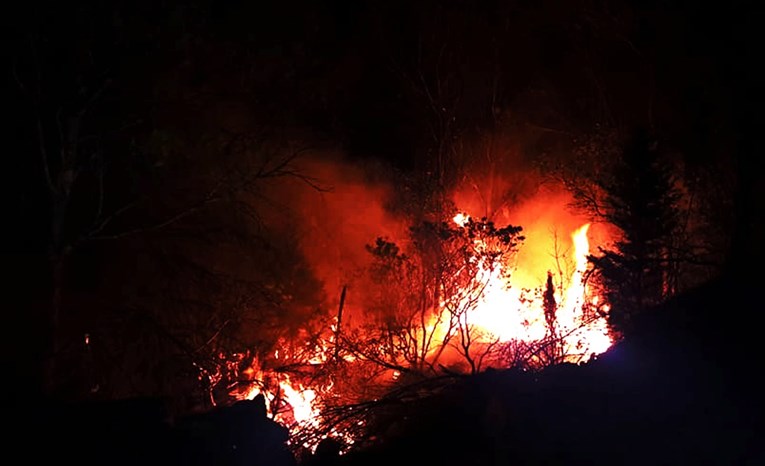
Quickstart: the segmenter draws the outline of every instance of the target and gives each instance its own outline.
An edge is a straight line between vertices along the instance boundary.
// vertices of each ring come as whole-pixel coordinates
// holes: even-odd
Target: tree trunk
[[[43,358],[43,393],[48,396],[52,396],[56,390],[56,371],[57,373],[56,360],[60,350],[59,333],[59,327],[63,296],[65,258],[63,254],[55,254],[51,257],[50,264],[50,294],[46,318],[44,325],[45,340],[46,345]]]

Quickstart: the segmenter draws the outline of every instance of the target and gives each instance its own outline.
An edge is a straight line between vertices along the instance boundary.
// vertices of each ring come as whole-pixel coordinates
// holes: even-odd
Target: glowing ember
[[[293,382],[288,375],[283,375],[274,394],[263,390],[258,386],[253,386],[245,393],[241,395],[241,399],[253,399],[261,393],[265,396],[268,411],[274,419],[294,432],[300,429],[312,428],[319,428],[320,413],[316,391],[301,384]],[[313,449],[316,445],[304,445],[304,447]]]
[[[318,412],[314,406],[316,399],[316,392],[311,389],[305,388],[298,383],[294,388],[290,381],[289,376],[285,376],[285,380],[279,385],[283,394],[283,406],[277,410],[276,417],[281,420],[287,421],[286,424],[290,425],[295,422],[302,425],[315,422],[318,418]]]
[[[463,213],[458,213],[453,217],[453,221],[458,225],[461,226],[465,226],[469,220],[469,216],[467,214]]]

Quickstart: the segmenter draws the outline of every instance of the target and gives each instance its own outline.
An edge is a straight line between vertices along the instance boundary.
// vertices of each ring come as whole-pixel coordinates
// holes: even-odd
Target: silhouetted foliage
[[[548,271],[543,297],[543,307],[545,316],[545,320],[550,332],[554,333],[556,317],[557,305],[555,297],[555,286],[554,286],[552,273]]]
[[[223,407],[177,419],[173,432],[172,452],[176,456],[171,459],[171,464],[245,466],[293,466],[297,462],[288,447],[289,433],[286,428],[267,417],[264,397],[261,395],[252,400],[241,400],[227,407]]]
[[[612,307],[609,316],[611,325],[620,332],[629,328],[632,315],[647,307],[655,305],[675,291],[672,265],[676,259],[673,241],[679,223],[677,203],[679,198],[670,169],[660,157],[658,143],[646,131],[638,130],[625,144],[609,175],[599,180],[599,187],[604,193],[604,218],[619,229],[620,238],[616,241],[613,249],[601,248],[600,253],[589,257],[594,266],[594,273]]]
[[[85,1],[75,7],[50,4],[23,8],[14,40],[12,75],[18,95],[19,140],[33,175],[20,199],[33,205],[22,228],[38,228],[34,235],[43,239],[31,250],[45,259],[45,304],[35,311],[41,363],[35,362],[36,380],[47,395],[74,399],[195,393],[196,402],[209,403],[215,385],[231,383],[233,362],[220,354],[244,354],[258,343],[264,348],[276,342],[276,334],[293,330],[299,320],[308,320],[305,297],[319,293],[317,284],[290,243],[268,231],[265,211],[269,189],[281,179],[290,178],[312,184],[310,177],[296,169],[295,161],[304,154],[306,143],[287,131],[276,131],[252,114],[222,120],[217,112],[234,113],[227,100],[202,97],[217,81],[198,82],[172,77],[186,66],[212,66],[204,51],[189,49],[178,55],[176,45],[194,31],[212,47],[221,47],[220,37],[196,22],[198,12],[179,5],[157,7],[148,19],[139,12],[149,5],[101,5]],[[231,258],[275,264],[271,269],[246,273]],[[176,20],[187,23],[191,30],[182,30]],[[264,331],[253,336],[256,321]]]
[[[501,228],[485,218],[477,220],[466,217],[463,223],[445,222],[423,222],[410,228],[410,246],[405,255],[397,244],[380,237],[368,249],[375,259],[370,271],[375,300],[367,312],[374,313],[374,318],[355,333],[347,334],[345,344],[348,351],[380,367],[405,373],[433,374],[439,372],[440,360],[445,351],[456,350],[463,360],[468,372],[478,372],[486,360],[496,356],[497,344],[478,345],[479,331],[468,319],[480,300],[486,286],[487,275],[510,260],[524,238],[521,234],[522,227],[510,225]]]
[[[489,370],[476,375],[445,380],[424,399],[387,406],[389,431],[380,431],[380,442],[352,450],[337,464],[346,466],[395,464],[414,465],[427,463],[449,465],[539,464],[640,465],[665,462],[678,465],[711,464],[759,464],[765,456],[761,440],[763,436],[761,384],[747,375],[763,366],[759,358],[752,368],[730,354],[762,354],[749,330],[743,336],[734,324],[717,325],[716,310],[728,303],[743,304],[745,285],[728,279],[712,282],[637,315],[632,338],[620,342],[593,361],[581,365],[557,364],[538,372],[511,370]],[[740,297],[731,300],[731,291]]]

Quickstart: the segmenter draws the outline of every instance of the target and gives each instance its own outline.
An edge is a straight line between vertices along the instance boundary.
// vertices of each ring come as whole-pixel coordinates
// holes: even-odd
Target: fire
[[[299,382],[293,381],[288,374],[284,374],[277,378],[277,387],[268,390],[259,385],[254,385],[236,397],[240,399],[253,399],[260,394],[264,394],[267,409],[273,419],[289,428],[292,433],[302,429],[318,428],[320,419],[319,396],[315,388],[305,386]],[[266,378],[263,371],[250,368],[260,379]],[[312,448],[316,445],[305,444],[305,448]]]
[[[468,220],[469,220],[469,216],[467,214],[463,213],[457,213],[453,218],[454,223],[455,223],[460,226],[465,226]]]
[[[608,305],[586,284],[591,226],[581,222],[559,241],[556,235],[554,261],[544,261],[554,255],[540,252],[551,243],[535,243],[522,261],[487,265],[480,263],[475,280],[479,282],[480,298],[464,305],[469,311],[460,316],[459,326],[467,327],[476,345],[497,346],[519,343],[533,349],[552,344],[555,349],[551,355],[542,356],[530,351],[531,365],[539,367],[556,362],[582,362],[607,350],[612,344],[606,320]],[[264,381],[236,397],[251,399],[261,393],[265,395],[268,409],[272,417],[293,430],[320,429],[322,400],[333,390],[333,386],[319,386],[299,376],[255,366],[249,369],[250,379]],[[349,368],[365,359],[349,352],[338,355],[340,325],[338,320],[328,326],[325,339],[307,349],[300,362],[318,367],[329,367],[332,360],[341,362]],[[434,340],[460,340],[454,323],[434,309],[435,316],[419,330],[413,329],[411,334],[418,338],[431,334]],[[459,213],[451,219],[459,227],[466,228],[473,224],[468,213]],[[287,346],[273,353],[273,360],[290,365]],[[387,382],[396,384],[404,379],[400,370],[392,368],[387,371]],[[351,444],[354,440],[337,432],[331,432]],[[504,363],[500,358],[481,367]],[[474,299],[474,294],[465,293],[466,299]],[[433,358],[445,356],[441,347],[439,354]],[[316,445],[303,444],[308,449]]]
[[[315,390],[304,387],[300,384],[293,384],[287,375],[280,384],[280,388],[283,398],[282,402],[283,406],[275,411],[277,419],[284,421],[289,425],[293,423],[297,423],[303,425],[307,423],[314,423],[317,418],[318,411],[315,406],[317,399],[317,395]]]
[[[500,342],[519,341],[528,343],[541,341],[554,335],[560,340],[562,354],[566,361],[579,362],[608,349],[612,343],[605,318],[588,311],[597,307],[600,298],[596,295],[588,297],[588,288],[584,281],[588,263],[587,258],[590,251],[588,235],[590,224],[586,223],[574,231],[570,237],[574,252],[573,257],[574,267],[569,276],[561,278],[563,282],[556,286],[554,295],[556,306],[554,328],[545,320],[544,303],[540,297],[532,295],[508,281],[501,266],[490,269],[482,268],[477,279],[485,284],[480,301],[468,315],[466,323],[478,329],[485,340],[496,340]],[[461,212],[452,219],[457,225],[464,226],[470,217]]]
[[[569,353],[574,353],[575,349],[588,355],[599,354],[607,350],[612,343],[604,316],[589,317],[584,313],[588,306],[596,309],[600,298],[596,295],[588,300],[585,279],[588,263],[587,257],[590,251],[587,234],[590,224],[585,224],[572,235],[573,242],[575,247],[576,267],[560,309],[558,315],[561,334],[566,335],[564,339]]]

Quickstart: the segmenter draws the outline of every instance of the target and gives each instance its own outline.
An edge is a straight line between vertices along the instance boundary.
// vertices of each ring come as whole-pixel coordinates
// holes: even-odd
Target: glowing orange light
[[[609,308],[601,296],[590,292],[584,280],[588,266],[590,223],[580,224],[574,229],[570,227],[564,241],[566,267],[560,266],[554,275],[555,320],[546,319],[544,301],[541,293],[529,294],[528,289],[544,289],[548,263],[541,260],[533,260],[520,264],[486,264],[478,262],[478,272],[475,278],[480,284],[481,295],[475,302],[457,303],[468,310],[460,323],[476,330],[476,344],[488,344],[518,341],[533,344],[554,337],[561,349],[558,361],[581,362],[608,349],[612,343],[605,316]],[[265,392],[268,408],[274,419],[293,429],[319,427],[322,396],[332,390],[332,386],[310,386],[283,373],[265,374],[260,365],[244,371],[251,379],[276,380],[276,385],[271,384],[271,394]],[[305,345],[301,363],[324,365],[337,356],[334,340],[337,336],[338,323],[328,325],[330,336],[325,340]],[[421,330],[431,335],[435,341],[456,331],[448,318],[434,318],[431,322],[424,322]],[[290,353],[285,345],[283,351],[275,350],[272,356],[281,363],[290,360]],[[466,226],[471,219],[467,213],[459,213],[451,219],[459,226]],[[263,391],[259,386],[240,396],[251,399]],[[353,364],[358,360],[355,355],[348,353],[340,356],[346,363]],[[396,382],[401,379],[401,371],[393,370],[388,381]],[[544,248],[537,245],[530,257],[536,259]],[[354,439],[345,438],[349,445]],[[316,445],[304,445],[312,449]]]
[[[467,315],[465,323],[479,330],[484,340],[506,342],[513,340],[527,342],[541,341],[551,333],[546,320],[542,300],[526,294],[518,287],[512,286],[512,278],[508,281],[501,267],[486,268],[483,264],[476,279],[485,285],[480,300]],[[556,305],[555,333],[560,338],[564,353],[573,361],[582,361],[592,355],[602,353],[612,345],[605,318],[589,319],[585,316],[585,306],[598,304],[596,295],[588,302],[584,276],[588,266],[589,241],[587,236],[590,224],[584,224],[570,235],[574,253],[574,269],[555,293]],[[459,214],[453,218],[456,223],[467,222],[467,214]]]
[[[465,226],[469,220],[470,218],[467,214],[463,213],[458,213],[453,217],[453,221],[458,225],[461,226]]]

